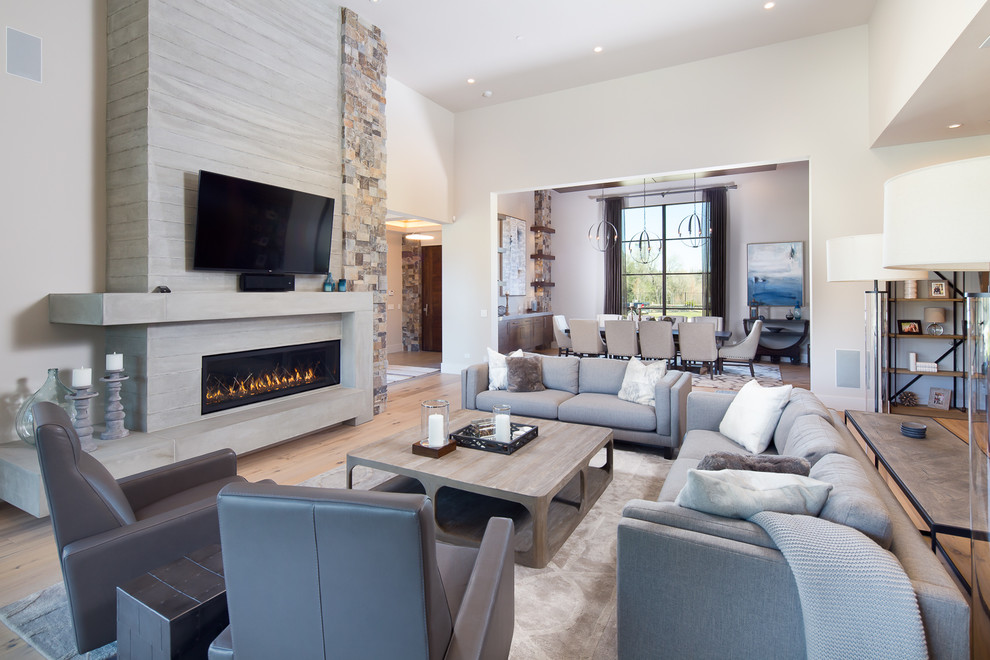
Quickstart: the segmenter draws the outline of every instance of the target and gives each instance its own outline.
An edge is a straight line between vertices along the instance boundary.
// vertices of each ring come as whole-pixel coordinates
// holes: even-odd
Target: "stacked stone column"
[[[352,290],[374,292],[374,410],[376,414],[384,410],[386,398],[386,328],[387,262],[385,173],[386,169],[386,101],[385,97],[387,48],[380,28],[362,24],[357,14],[345,7],[342,11],[342,50],[341,63],[342,85],[342,184],[343,274]]]
[[[547,190],[534,191],[534,226],[552,228],[551,215],[551,191]],[[536,259],[534,263],[535,281],[552,282],[552,260]],[[551,311],[552,287],[537,287],[534,292],[536,298],[539,311]],[[552,233],[536,231],[535,236],[535,252],[547,255],[552,255],[551,245]]]

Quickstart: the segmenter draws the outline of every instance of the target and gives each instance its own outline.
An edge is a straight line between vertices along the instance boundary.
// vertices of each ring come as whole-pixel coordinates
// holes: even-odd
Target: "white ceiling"
[[[763,9],[765,0],[471,0],[351,0],[345,3],[363,19],[381,28],[389,51],[388,75],[453,112],[506,102],[867,23],[876,0],[778,0],[772,10]],[[472,86],[466,82],[469,76],[477,81]],[[601,54],[592,50],[601,45]]]
[[[484,0],[344,0],[363,20],[382,28],[387,46],[389,75],[452,112],[483,107],[859,25],[867,24],[877,0],[776,0],[776,7],[766,10],[763,0]],[[875,143],[881,146],[990,134],[990,48],[976,48],[990,33],[990,2]],[[949,132],[947,123],[962,122],[964,127]]]

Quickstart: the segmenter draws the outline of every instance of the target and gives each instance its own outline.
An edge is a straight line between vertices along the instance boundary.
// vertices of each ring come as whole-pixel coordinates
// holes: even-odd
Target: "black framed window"
[[[644,315],[653,316],[677,315],[682,316],[710,315],[712,307],[710,291],[711,271],[711,243],[708,231],[709,203],[699,201],[624,208],[622,212],[622,305],[625,310],[632,302],[645,303]],[[649,263],[641,263],[632,257],[647,245],[639,240],[645,228],[651,239],[649,255],[657,254]],[[687,221],[684,220],[696,212],[705,230],[701,237],[686,235]],[[679,228],[683,230],[683,235],[678,234]]]

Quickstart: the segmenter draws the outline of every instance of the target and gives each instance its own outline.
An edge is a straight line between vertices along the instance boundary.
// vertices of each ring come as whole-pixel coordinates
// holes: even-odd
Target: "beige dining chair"
[[[715,331],[723,331],[724,321],[722,316],[697,316],[688,318],[688,322],[700,323],[705,322],[715,324]]]
[[[702,368],[708,367],[710,377],[713,377],[719,356],[715,338],[716,327],[715,323],[699,322],[679,324],[678,333],[678,339],[681,362],[684,366],[696,363]]]
[[[668,321],[652,321],[640,323],[639,329],[640,355],[645,360],[672,360],[676,355],[676,349],[672,334],[673,324]]]
[[[554,337],[558,347],[558,355],[568,356],[572,350],[572,341],[570,337],[567,333],[569,327],[564,315],[553,315],[553,329]]]
[[[574,319],[569,322],[572,351],[576,354],[585,356],[596,355],[605,355],[606,347],[602,340],[597,319]]]
[[[753,324],[750,332],[745,339],[735,344],[722,347],[718,352],[719,358],[719,369],[721,372],[721,365],[727,362],[740,363],[748,363],[751,375],[755,378],[755,371],[753,365],[756,353],[758,349],[760,336],[763,325],[762,320],[756,320]]]
[[[631,320],[605,320],[605,341],[609,356],[628,359],[639,354],[636,324]]]
[[[600,330],[604,328],[604,322],[611,320],[622,320],[622,314],[599,314],[596,316],[599,326]]]
[[[687,318],[686,316],[664,316],[661,320],[669,321],[672,325],[672,328],[676,330],[680,323],[686,322]]]

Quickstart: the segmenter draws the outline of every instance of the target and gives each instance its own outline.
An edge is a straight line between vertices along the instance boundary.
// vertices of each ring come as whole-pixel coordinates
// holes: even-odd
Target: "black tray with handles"
[[[511,435],[513,439],[509,443],[496,441],[494,437],[494,423],[490,420],[478,420],[452,433],[451,436],[459,446],[508,455],[513,453],[534,439],[538,436],[538,427],[510,422]]]

